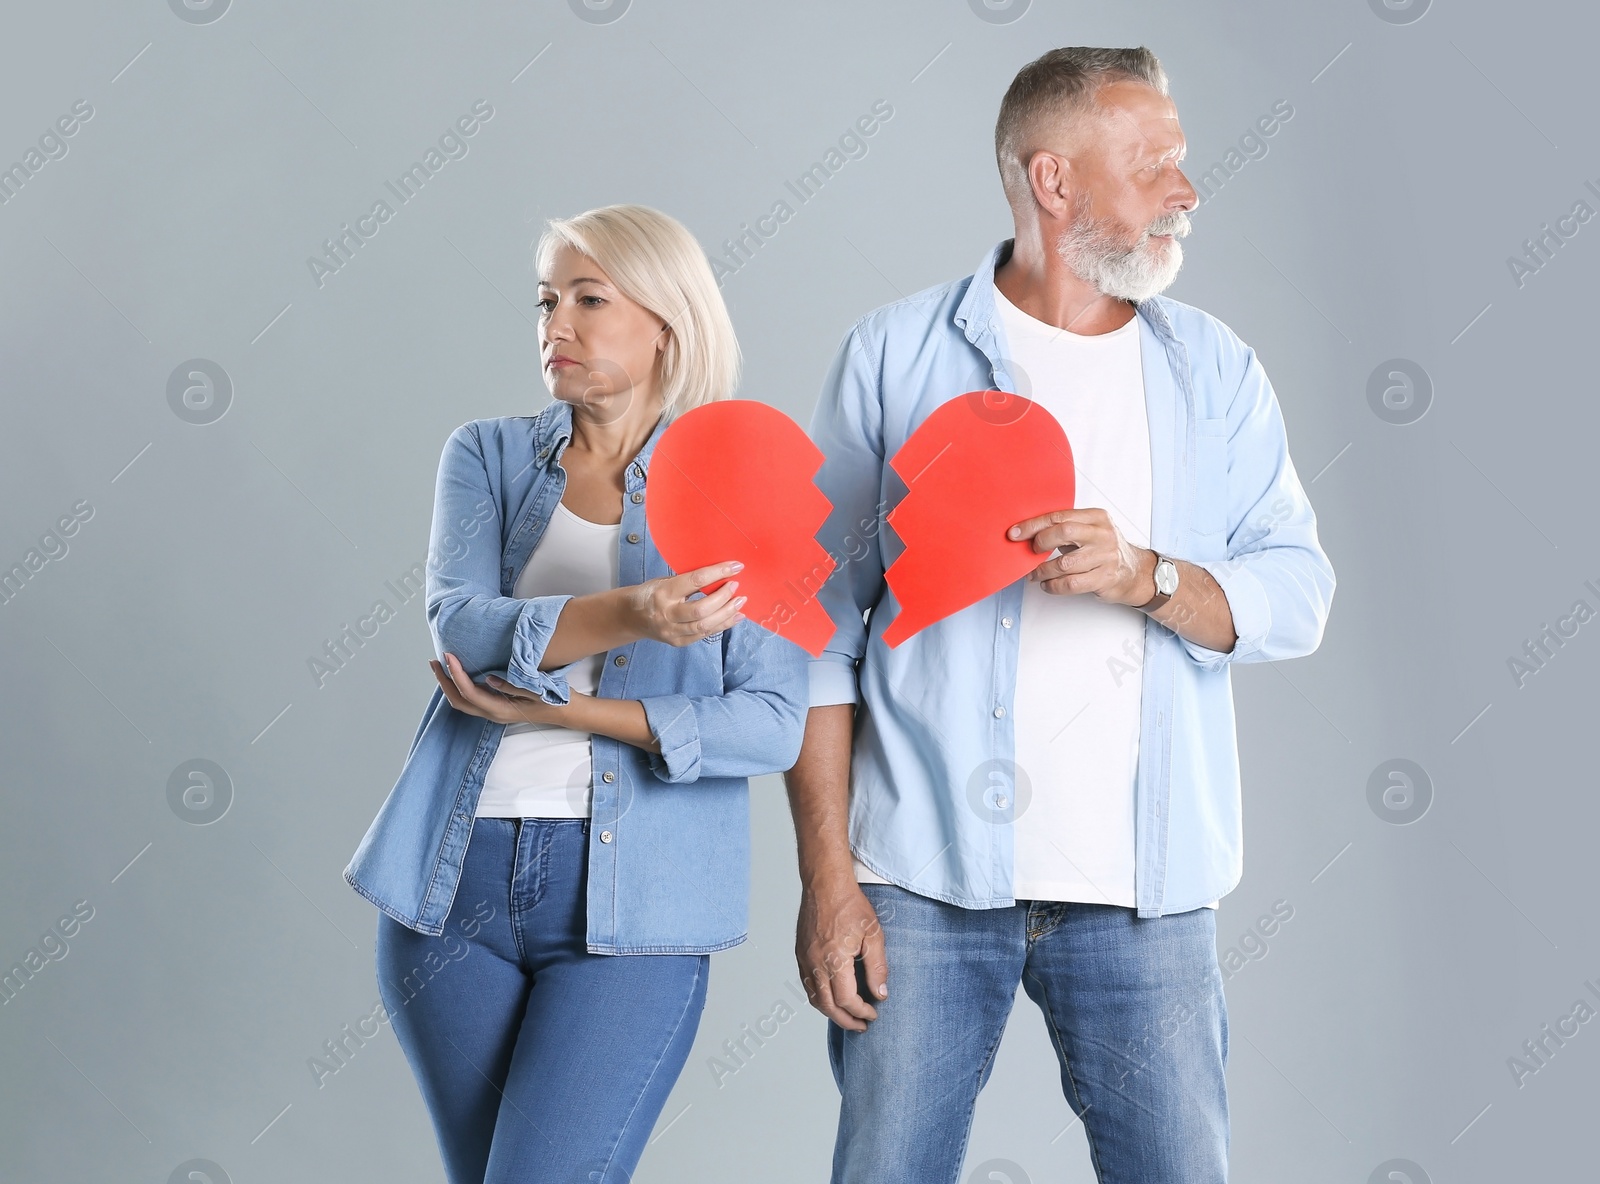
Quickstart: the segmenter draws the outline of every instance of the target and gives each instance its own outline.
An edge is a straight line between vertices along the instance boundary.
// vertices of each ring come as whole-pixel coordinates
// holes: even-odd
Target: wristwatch
[[[1156,595],[1149,601],[1136,607],[1142,611],[1147,612],[1158,609],[1168,602],[1177,589],[1179,578],[1176,566],[1170,558],[1157,553],[1157,560],[1154,570],[1154,580],[1157,590]]]

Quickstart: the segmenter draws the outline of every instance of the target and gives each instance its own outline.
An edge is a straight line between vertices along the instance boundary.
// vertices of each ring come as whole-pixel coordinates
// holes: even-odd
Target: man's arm
[[[1315,517],[1289,457],[1285,427],[1275,394],[1254,352],[1240,343],[1242,375],[1228,408],[1228,559],[1195,563],[1174,558],[1180,584],[1172,599],[1149,615],[1177,634],[1190,660],[1215,671],[1232,662],[1274,661],[1312,653],[1320,642],[1335,585],[1334,572],[1318,541]],[[1155,552],[1128,544],[1103,509],[1088,507],[1040,515],[1012,527],[1011,538],[1029,538],[1041,556],[1060,546],[1063,554],[1038,566],[1030,576],[1051,594],[1092,593],[1103,601],[1138,606],[1154,597]]]
[[[855,704],[842,702],[809,709],[799,761],[784,776],[796,829],[802,896],[796,939],[797,962],[808,997],[816,1008],[846,1030],[863,1031],[878,1012],[858,993],[854,961],[858,953],[863,959],[868,980],[880,1001],[887,996],[887,968],[882,931],[875,911],[855,879],[848,839],[849,776]]]
[[[877,1012],[858,992],[854,960],[859,953],[879,1001],[887,995],[887,971],[882,932],[875,911],[855,880],[848,834],[850,767],[858,684],[856,667],[867,647],[866,610],[877,603],[884,589],[884,566],[879,547],[880,497],[884,459],[880,383],[881,353],[868,348],[859,323],[844,336],[824,382],[808,433],[825,456],[815,480],[834,508],[818,537],[839,565],[817,594],[837,628],[824,653],[810,664],[810,702],[800,755],[786,779],[797,836],[803,899],[797,920],[796,955],[801,978],[813,1005],[846,1030],[861,1031]]]
[[[1155,551],[1129,543],[1103,508],[1087,507],[1053,512],[1023,521],[1010,529],[1012,538],[1028,538],[1041,557],[1061,547],[1063,554],[1040,563],[1028,577],[1051,595],[1092,594],[1103,602],[1139,607],[1149,602],[1158,593],[1153,574],[1159,558]],[[1166,602],[1148,615],[1192,643],[1223,653],[1231,651],[1237,640],[1230,603],[1221,586],[1205,567],[1174,559],[1179,575],[1178,588]]]
[[[1289,455],[1286,429],[1277,397],[1254,350],[1238,342],[1242,355],[1242,375],[1228,408],[1228,558],[1197,564],[1214,578],[1230,606],[1237,639],[1227,650],[1178,629],[1185,650],[1193,662],[1216,670],[1228,663],[1276,661],[1314,653],[1321,641],[1337,581],[1318,537],[1316,518]]]
[[[1164,605],[1147,613],[1151,618],[1180,636],[1222,654],[1231,652],[1237,640],[1232,613],[1225,593],[1209,571],[1185,560],[1173,559],[1179,577],[1178,588]],[[1141,548],[1137,589],[1132,603],[1136,607],[1147,602],[1157,594],[1153,573],[1159,557],[1155,551]]]

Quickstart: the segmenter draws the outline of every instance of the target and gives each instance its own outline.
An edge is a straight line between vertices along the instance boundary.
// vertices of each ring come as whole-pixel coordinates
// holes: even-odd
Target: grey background
[[[11,966],[80,899],[94,916],[1,1013],[0,1177],[23,1184],[112,1178],[156,1184],[199,1157],[239,1184],[280,1180],[442,1181],[418,1089],[388,1028],[319,1087],[307,1061],[375,1005],[374,912],[339,875],[398,770],[430,687],[424,614],[385,587],[423,558],[438,450],[458,422],[541,407],[530,247],[544,219],[615,201],[647,202],[682,218],[714,255],[880,99],[894,116],[724,287],[748,361],[742,391],[807,420],[829,358],[852,319],[887,300],[969,272],[1010,227],[990,149],[999,98],[1018,67],[1056,44],[1150,45],[1169,70],[1196,181],[1281,99],[1295,115],[1197,210],[1175,297],[1216,313],[1257,349],[1275,385],[1339,585],[1324,645],[1308,660],[1234,670],[1246,799],[1247,873],[1217,918],[1224,951],[1279,899],[1294,915],[1228,983],[1235,1180],[1366,1181],[1390,1159],[1414,1182],[1559,1178],[1592,1161],[1600,1025],[1588,1024],[1520,1087],[1506,1062],[1600,980],[1595,920],[1593,718],[1600,623],[1588,624],[1519,688],[1507,660],[1581,598],[1600,609],[1600,554],[1589,479],[1596,225],[1584,227],[1519,288],[1506,259],[1600,183],[1589,61],[1598,20],[1580,4],[1411,3],[1013,4],[982,20],[965,0],[768,5],[639,1],[609,24],[559,3],[233,3],[227,13],[145,3],[5,6],[0,88],[0,165],[18,159],[79,99],[95,113],[0,211],[1,568],[20,562],[77,502],[94,513],[0,611],[5,678],[0,966]],[[838,1108],[818,1015],[804,1008],[719,1088],[707,1059],[793,993],[794,841],[778,777],[755,784],[752,940],[717,957],[699,1041],[638,1173],[658,1181],[824,1180]],[[1094,1179],[1036,1009],[1022,996],[977,1113],[966,1171],[1016,1183]],[[480,98],[496,113],[425,189],[319,289],[305,263]],[[167,379],[193,357],[219,365],[234,386],[226,415],[202,426],[173,412]],[[1368,400],[1369,376],[1396,357],[1427,373],[1433,402],[1415,423],[1387,423]],[[168,804],[168,778],[197,757],[220,764],[233,788],[227,813],[204,826]],[[1433,785],[1430,809],[1408,826],[1369,802],[1368,778],[1395,757],[1417,762]],[[319,689],[306,661],[381,598],[396,617]]]

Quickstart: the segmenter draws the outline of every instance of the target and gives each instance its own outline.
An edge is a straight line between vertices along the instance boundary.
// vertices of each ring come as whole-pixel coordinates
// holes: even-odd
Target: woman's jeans
[[[954,1184],[962,1168],[977,1095],[987,1080],[1019,984],[1041,1009],[1059,1062],[1066,1101],[1083,1123],[1097,1179],[1104,1184],[1222,1184],[1227,1174],[1228,1120],[1224,1074],[1228,1035],[1212,908],[1141,920],[1130,907],[1028,900],[1007,908],[966,910],[889,885],[862,884],[885,933],[889,994],[864,1032],[850,1032],[829,1022],[827,1047],[842,1100],[833,1168],[833,1184]],[[1011,1167],[992,1163],[984,1179],[1020,1178]],[[1047,1164],[1018,1164],[1035,1179],[1051,1174]]]
[[[379,913],[377,968],[381,996],[431,1116],[450,1184],[605,1184],[628,1180],[689,1053],[706,999],[708,955],[597,955],[585,950],[588,819],[479,818],[474,821],[460,883],[443,935],[425,936]]]

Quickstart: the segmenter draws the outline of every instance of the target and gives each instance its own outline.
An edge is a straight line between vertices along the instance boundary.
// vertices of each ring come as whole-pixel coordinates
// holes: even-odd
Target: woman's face
[[[554,397],[583,409],[600,422],[616,422],[639,400],[642,408],[658,399],[657,364],[667,338],[664,321],[616,289],[598,263],[564,244],[554,254],[549,273],[540,278],[539,291],[541,314],[541,357],[544,377]]]

